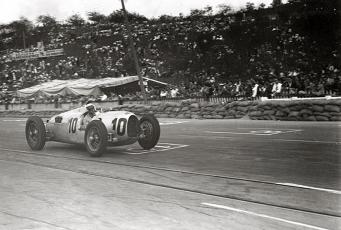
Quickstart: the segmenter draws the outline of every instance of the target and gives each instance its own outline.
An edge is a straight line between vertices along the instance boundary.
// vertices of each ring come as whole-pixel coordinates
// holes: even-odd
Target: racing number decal
[[[120,118],[118,121],[117,130],[117,134],[121,136],[123,136],[125,133],[126,126],[127,120],[124,118]],[[121,127],[122,125],[122,129]]]
[[[117,118],[115,118],[112,122],[113,125],[112,130],[116,130],[116,126]]]
[[[74,118],[70,120],[69,123],[69,133],[75,133],[76,131],[76,127],[78,119],[76,118]]]
[[[116,117],[112,122],[113,126],[112,128],[115,132],[116,129],[117,134],[121,136],[123,136],[125,133],[127,121],[127,119],[123,118],[117,119]],[[118,120],[118,123],[117,121]]]

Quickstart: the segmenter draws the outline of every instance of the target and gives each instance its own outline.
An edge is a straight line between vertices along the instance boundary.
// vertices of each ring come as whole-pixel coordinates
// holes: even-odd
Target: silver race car
[[[158,120],[152,115],[143,115],[140,120],[134,113],[123,111],[116,111],[98,112],[93,104],[88,105],[65,112],[54,116],[44,124],[43,120],[37,116],[32,116],[27,119],[25,131],[27,143],[32,150],[42,150],[46,141],[52,141],[76,144],[85,144],[87,150],[91,156],[96,157],[101,156],[107,146],[117,146],[133,144],[137,141],[143,149],[151,149],[157,144],[160,136],[160,128]]]

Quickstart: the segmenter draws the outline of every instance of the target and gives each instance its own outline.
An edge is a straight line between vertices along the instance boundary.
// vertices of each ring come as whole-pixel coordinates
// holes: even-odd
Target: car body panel
[[[86,107],[80,107],[54,116],[46,123],[46,127],[47,135],[49,141],[54,141],[66,143],[79,144],[84,144],[84,138],[86,127],[85,125],[82,125],[82,121],[87,111]],[[133,113],[125,111],[109,111],[105,112],[97,112],[95,116],[91,120],[101,120],[107,129],[108,135],[108,145],[116,146],[121,145],[131,144],[137,141],[138,137],[138,121],[137,117]]]

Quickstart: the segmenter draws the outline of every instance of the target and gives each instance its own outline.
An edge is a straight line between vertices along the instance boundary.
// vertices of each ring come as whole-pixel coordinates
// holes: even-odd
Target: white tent
[[[127,76],[129,77],[113,78],[89,79],[84,78],[73,80],[55,80],[48,82],[43,83],[38,85],[23,89],[17,91],[17,95],[20,97],[26,97],[44,95],[44,96],[59,95],[92,95],[97,96],[102,94],[101,88],[113,87],[122,85],[137,81],[139,80],[138,76]]]

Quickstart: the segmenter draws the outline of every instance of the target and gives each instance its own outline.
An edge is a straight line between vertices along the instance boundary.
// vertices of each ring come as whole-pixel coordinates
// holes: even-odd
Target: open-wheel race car
[[[147,150],[153,148],[158,142],[160,135],[160,128],[158,120],[152,115],[143,115],[140,119],[133,113],[125,111],[114,111],[100,112],[96,110],[93,104],[88,105],[65,112],[54,116],[45,123],[39,116],[30,116],[27,121],[25,130],[27,143],[32,150],[40,150],[44,148],[46,141],[52,141],[76,144],[84,144],[90,155],[94,157],[100,157],[105,150],[107,146],[119,146],[132,144],[138,142],[142,148]]]

